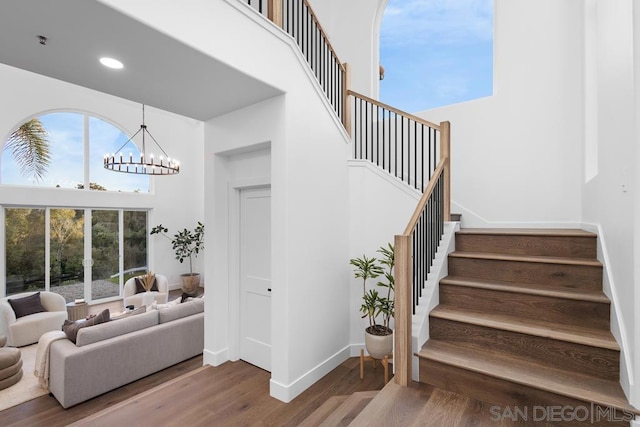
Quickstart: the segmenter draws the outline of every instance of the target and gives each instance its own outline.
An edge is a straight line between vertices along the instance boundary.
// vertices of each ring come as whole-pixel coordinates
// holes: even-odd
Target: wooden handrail
[[[400,110],[389,105],[376,100],[356,92],[348,88],[347,94],[360,98],[368,102],[395,113],[399,115],[404,116],[419,123],[434,129],[441,131],[441,126],[437,124],[433,123],[407,112]]]
[[[344,65],[339,59],[339,57],[335,51],[330,41],[328,36],[324,30],[317,17],[313,9],[307,0],[303,0],[304,5],[307,7],[315,23],[326,43],[329,49],[332,54],[336,59],[340,66],[343,72],[345,71]],[[281,1],[283,0],[278,0]]]
[[[435,188],[438,180],[443,173],[446,165],[445,159],[441,159],[434,172],[410,220],[404,231],[403,235],[407,236],[411,235],[417,224],[417,223]]]

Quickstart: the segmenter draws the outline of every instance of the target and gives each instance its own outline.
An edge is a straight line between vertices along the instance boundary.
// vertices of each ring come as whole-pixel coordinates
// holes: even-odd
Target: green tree
[[[44,224],[45,216],[44,209],[5,208],[5,249],[7,294],[11,294],[38,288],[44,286],[44,264],[45,247]]]
[[[81,264],[83,253],[84,219],[83,211],[71,209],[51,209],[50,214],[50,227],[51,249],[52,256],[51,265],[52,281],[66,274],[80,275],[82,271]]]
[[[9,149],[24,176],[31,177],[37,181],[43,178],[51,161],[50,144],[48,138],[48,133],[39,119],[34,118],[20,125],[9,137],[4,149]]]

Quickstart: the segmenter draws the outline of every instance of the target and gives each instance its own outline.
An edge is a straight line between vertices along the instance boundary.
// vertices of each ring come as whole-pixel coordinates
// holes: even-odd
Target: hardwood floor
[[[138,395],[157,386],[167,382],[184,374],[202,367],[202,356],[198,356],[127,385],[65,410],[52,395],[46,395],[0,412],[0,426],[26,426],[33,427],[40,426],[47,427],[64,426],[107,408],[117,403]]]
[[[261,425],[270,426],[297,425],[329,398],[336,395],[348,395],[357,391],[378,390],[384,386],[383,371],[380,364],[375,371],[370,363],[365,367],[365,380],[359,379],[359,358],[350,358],[287,405],[269,396],[269,373],[243,361],[226,363],[218,367],[201,367],[203,358],[197,357],[66,410],[62,408],[53,396],[44,396],[7,410],[0,412],[0,426],[42,426],[51,427],[69,425],[77,421],[77,425],[160,425],[164,426],[193,425]]]

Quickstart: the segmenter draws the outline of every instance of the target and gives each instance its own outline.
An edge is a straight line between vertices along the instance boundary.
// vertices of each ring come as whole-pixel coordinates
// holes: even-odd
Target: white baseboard
[[[217,352],[213,352],[204,348],[203,352],[203,365],[218,366],[230,360],[228,356],[228,348],[226,348]]]
[[[312,385],[334,369],[350,357],[350,346],[347,346],[330,357],[288,385],[282,384],[272,379],[270,381],[270,395],[275,398],[284,402],[288,403]]]
[[[366,351],[365,344],[363,343],[359,343],[357,344],[351,344],[349,347],[349,357],[359,357],[360,355],[360,351],[361,349]]]

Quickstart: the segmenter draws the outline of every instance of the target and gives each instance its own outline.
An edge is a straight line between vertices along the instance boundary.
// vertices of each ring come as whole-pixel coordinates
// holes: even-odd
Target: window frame
[[[84,298],[87,303],[104,303],[122,300],[125,274],[124,267],[124,242],[125,236],[124,229],[125,211],[146,212],[146,268],[149,269],[150,257],[150,240],[149,235],[150,209],[123,208],[71,206],[14,205],[1,205],[0,210],[0,238],[2,239],[0,255],[3,261],[0,267],[0,296],[7,297],[6,244],[6,209],[45,209],[45,228],[44,232],[45,238],[44,280],[45,282],[44,291],[50,291],[51,285],[51,260],[50,223],[51,219],[50,214],[52,209],[84,210],[83,248],[84,290]],[[94,300],[91,298],[92,290],[92,268],[93,264],[92,253],[93,246],[91,229],[93,212],[99,210],[118,211],[118,273],[119,277],[118,284],[118,295]]]

